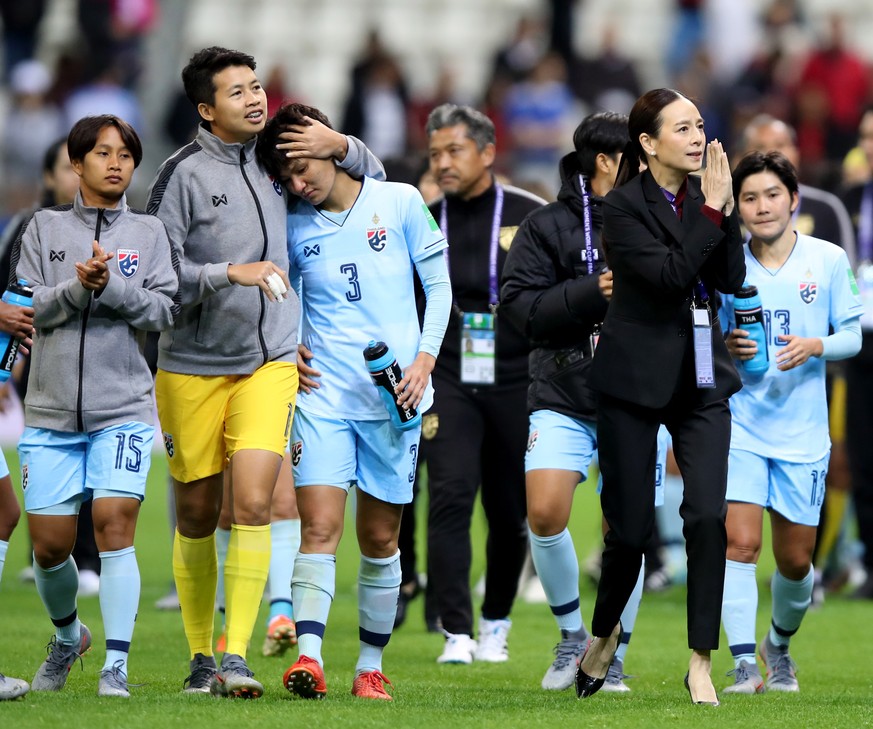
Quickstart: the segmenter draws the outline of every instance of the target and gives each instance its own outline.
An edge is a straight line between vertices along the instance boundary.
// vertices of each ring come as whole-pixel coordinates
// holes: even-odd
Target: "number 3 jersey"
[[[732,418],[731,448],[749,451],[767,457],[795,463],[811,463],[824,457],[830,448],[825,382],[825,360],[813,356],[803,365],[784,372],[777,368],[776,353],[787,345],[782,336],[790,334],[802,337],[825,337],[850,320],[860,317],[863,311],[857,286],[845,253],[841,248],[826,241],[798,234],[795,246],[785,263],[777,270],[766,269],[745,245],[746,282],[757,287],[762,302],[770,365],[762,379],[753,379],[739,367],[744,387],[730,399]],[[735,329],[734,296],[725,296],[723,300],[724,314],[728,318],[727,331]]]
[[[314,355],[309,364],[321,373],[319,388],[299,395],[297,405],[304,411],[325,417],[359,420],[381,420],[389,417],[365,365],[362,352],[371,339],[385,341],[395,354],[401,369],[409,366],[417,356],[421,333],[415,303],[413,264],[447,248],[446,241],[416,188],[409,185],[364,179],[362,188],[352,208],[340,214],[321,211],[301,199],[288,214],[288,240],[292,282],[301,279],[301,341]],[[425,411],[433,402],[433,390],[430,381],[419,409]]]

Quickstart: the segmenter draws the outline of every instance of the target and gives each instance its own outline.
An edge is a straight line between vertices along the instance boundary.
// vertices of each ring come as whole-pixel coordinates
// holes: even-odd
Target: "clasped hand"
[[[76,262],[75,266],[78,279],[84,288],[90,291],[101,292],[108,283],[110,274],[107,262],[114,257],[114,253],[105,251],[95,239],[92,244],[92,257],[85,262]]]
[[[728,215],[734,210],[734,201],[732,187],[732,180],[729,162],[721,143],[717,140],[713,140],[707,146],[706,163],[701,182],[701,187],[705,202],[709,207]]]

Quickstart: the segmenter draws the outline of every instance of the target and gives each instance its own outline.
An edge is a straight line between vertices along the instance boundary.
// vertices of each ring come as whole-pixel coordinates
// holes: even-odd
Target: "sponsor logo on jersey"
[[[320,253],[320,244],[316,244],[311,247],[304,245],[304,256],[307,258],[311,256],[318,256]]]
[[[63,262],[65,259],[65,250],[58,251],[52,250],[50,252],[50,262],[59,261]]]
[[[228,202],[226,194],[219,195],[215,195],[211,196],[212,198],[212,203],[214,207],[219,207],[217,206],[223,205],[227,206]]]
[[[138,250],[128,249],[117,249],[116,256],[119,272],[126,278],[131,278],[136,274],[139,265],[140,255]]]
[[[799,292],[801,300],[806,304],[811,304],[816,300],[818,292],[817,287],[817,283],[813,281],[801,281],[799,284]]]
[[[383,227],[384,228],[367,229],[367,240],[369,245],[374,251],[381,252],[385,247],[387,243],[387,229]]]

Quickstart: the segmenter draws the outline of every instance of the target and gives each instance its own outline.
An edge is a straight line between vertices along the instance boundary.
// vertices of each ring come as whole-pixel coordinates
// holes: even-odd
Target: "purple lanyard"
[[[709,296],[704,284],[698,274],[695,284],[695,291],[701,303],[708,304]],[[675,214],[678,216],[678,211],[676,203],[677,196],[664,188],[660,188],[665,197],[671,206]]]
[[[873,261],[873,183],[867,183],[864,187],[862,195],[858,227],[858,232],[859,262],[867,261],[868,262]]]
[[[587,188],[587,181],[585,177],[580,174],[579,181],[582,193],[583,215],[583,224],[585,248],[585,254],[584,258],[586,265],[588,275],[592,275],[595,269],[594,264],[594,250],[592,236],[592,229],[590,205],[590,195]]]
[[[489,257],[489,304],[493,311],[496,307],[499,300],[498,275],[497,267],[500,230],[504,200],[504,190],[500,184],[495,183],[495,205],[492,223]],[[449,240],[447,214],[447,202],[444,196],[441,204],[440,213],[440,227],[448,244]],[[446,259],[447,269],[449,266],[449,248],[446,248]]]

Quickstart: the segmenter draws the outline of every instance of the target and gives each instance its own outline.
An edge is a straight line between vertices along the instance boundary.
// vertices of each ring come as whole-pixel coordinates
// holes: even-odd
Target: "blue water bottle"
[[[761,375],[769,369],[769,357],[762,305],[756,286],[746,284],[734,295],[734,309],[737,328],[747,331],[750,339],[757,343],[757,352],[753,358],[741,362],[743,368],[748,374]]]
[[[398,429],[405,430],[415,427],[421,422],[421,416],[416,409],[398,405],[396,401],[395,387],[402,380],[402,371],[394,355],[385,342],[370,340],[367,347],[363,351],[364,360],[382,399],[389,413],[391,421]]]
[[[22,341],[5,332],[0,332],[0,352],[2,352],[2,366],[0,366],[0,383],[8,381]],[[2,295],[2,301],[8,304],[26,307],[32,307],[33,290],[29,288],[27,281],[20,278],[16,283],[11,284]]]

